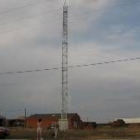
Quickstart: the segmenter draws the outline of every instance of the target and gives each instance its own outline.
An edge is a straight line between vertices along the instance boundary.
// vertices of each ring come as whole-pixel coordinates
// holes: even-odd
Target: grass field
[[[107,127],[104,126],[100,127],[95,128],[97,129],[89,130],[71,130],[64,132],[59,132],[58,138],[56,139],[78,140],[83,140],[88,139],[86,140],[99,139],[140,139],[140,126],[126,127],[117,128],[113,128],[106,126]],[[7,138],[10,139],[36,139],[36,129],[28,129],[18,128],[14,128],[12,129],[11,130],[11,135]],[[43,137],[44,139],[48,138],[49,139],[53,139],[53,137],[52,132],[48,130],[44,130]]]

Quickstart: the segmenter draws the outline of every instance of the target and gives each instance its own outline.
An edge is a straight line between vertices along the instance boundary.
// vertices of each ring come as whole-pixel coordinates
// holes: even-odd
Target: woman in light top
[[[37,140],[41,140],[42,138],[42,119],[39,119],[37,123]]]

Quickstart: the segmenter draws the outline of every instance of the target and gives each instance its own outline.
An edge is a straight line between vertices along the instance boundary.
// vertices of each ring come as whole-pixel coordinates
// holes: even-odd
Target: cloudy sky
[[[139,57],[140,55],[140,7],[140,0],[69,0],[69,65],[86,64],[108,61],[128,58]],[[61,52],[62,30],[62,9],[64,0],[0,0],[0,72],[9,72],[11,71],[43,69],[61,66]],[[80,114],[83,120],[102,122],[107,122],[113,120],[114,118],[131,117],[140,117],[140,101],[140,73],[140,60],[133,61],[104,65],[69,69],[69,112],[76,112]],[[0,75],[0,113],[10,118],[24,114],[24,108],[27,108],[28,115],[36,113],[56,113],[61,111],[61,70],[56,70],[52,71],[47,71],[30,73],[6,75]]]

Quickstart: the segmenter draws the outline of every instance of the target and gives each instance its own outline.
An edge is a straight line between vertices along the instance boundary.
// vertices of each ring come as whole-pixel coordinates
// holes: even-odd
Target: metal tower
[[[60,130],[64,130],[68,129],[67,111],[68,107],[67,109],[67,104],[68,88],[68,8],[67,1],[65,0],[65,2],[63,8],[63,31],[62,38],[63,36],[62,45],[62,106],[61,119],[59,120]]]
[[[61,119],[67,119],[67,103],[68,87],[68,10],[67,1],[65,0],[65,2],[63,8],[63,33],[62,37],[63,35],[62,46],[62,110]]]

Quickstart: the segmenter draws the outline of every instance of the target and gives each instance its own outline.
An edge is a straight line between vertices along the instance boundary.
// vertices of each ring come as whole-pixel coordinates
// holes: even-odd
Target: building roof
[[[25,117],[24,116],[20,116],[16,119],[19,120],[25,120]]]
[[[52,114],[35,114],[28,117],[29,118],[53,118],[51,117],[61,118],[61,114],[55,113],[57,114],[54,113]],[[67,114],[68,116],[68,118],[72,118],[74,116],[80,116],[76,113],[71,113]]]
[[[124,122],[125,120],[125,123],[129,124],[136,123],[140,123],[140,118],[121,118]],[[116,118],[116,120],[117,120],[117,119]]]

